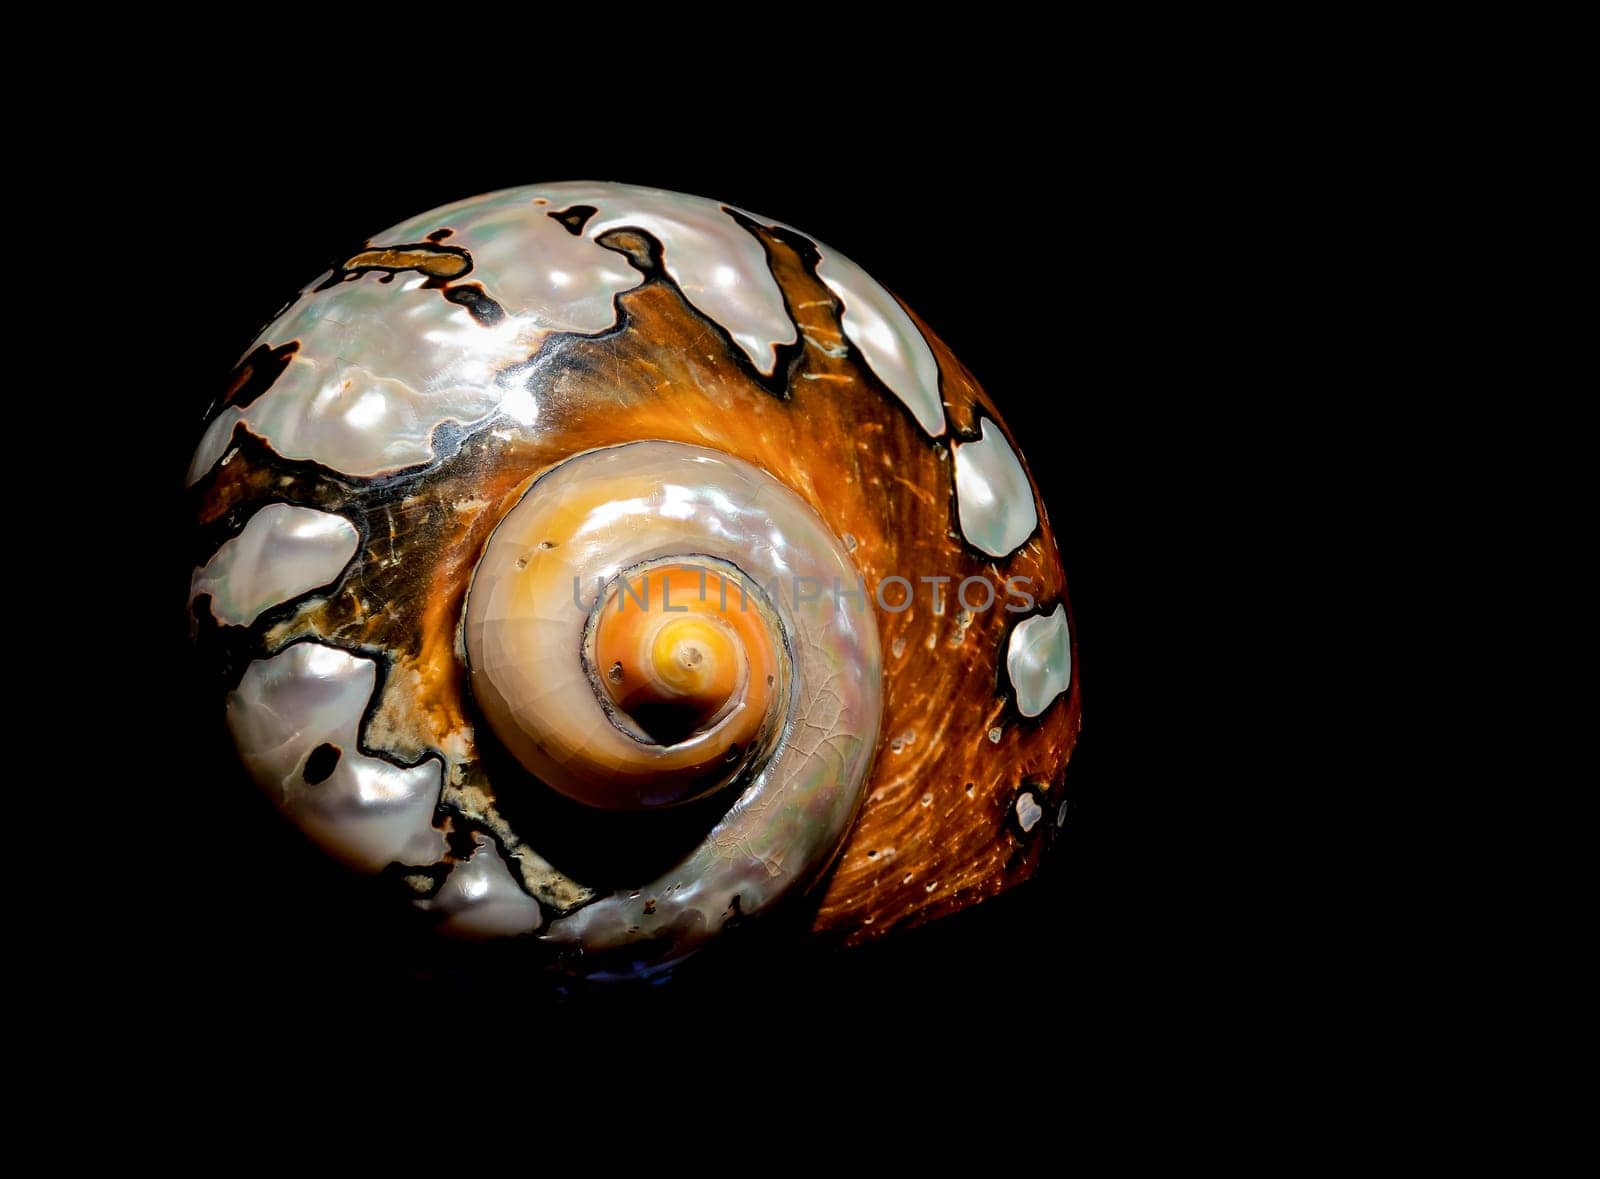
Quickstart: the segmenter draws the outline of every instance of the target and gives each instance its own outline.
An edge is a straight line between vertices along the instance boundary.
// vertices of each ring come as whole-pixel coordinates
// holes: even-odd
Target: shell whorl
[[[728,925],[812,884],[832,862],[814,926],[856,941],[963,906],[1023,879],[1038,861],[1079,721],[1072,634],[1059,558],[1028,474],[991,402],[940,341],[858,266],[805,236],[708,200],[618,185],[575,183],[506,190],[431,211],[375,237],[312,284],[257,340],[210,419],[188,473],[204,533],[190,598],[199,637],[228,688],[226,718],[249,774],[314,841],[397,888],[454,934],[526,936],[577,955],[580,973],[649,973],[680,958]],[[619,831],[629,863],[592,863]],[[916,599],[896,606],[881,587],[898,576]]]
[[[709,937],[729,911],[750,915],[816,875],[854,814],[877,739],[881,706],[881,663],[875,621],[866,610],[841,608],[836,591],[859,583],[844,547],[810,507],[769,475],[730,455],[671,442],[642,441],[578,455],[540,476],[499,524],[474,575],[462,626],[474,693],[495,734],[538,780],[581,802],[610,809],[648,808],[682,802],[734,785],[742,789],[737,801],[701,843],[693,890],[672,890],[670,878],[626,890],[550,927],[551,939],[581,935],[588,952],[609,949],[630,929],[691,924]],[[681,623],[727,627],[727,648],[701,656],[738,661],[732,689],[704,723],[664,743],[631,722],[600,679],[623,661],[596,667],[596,629],[638,617],[650,642],[674,658],[697,649],[693,636],[673,649],[670,630]],[[651,569],[707,572],[706,593],[650,596]],[[630,578],[644,592],[619,592],[618,580]]]

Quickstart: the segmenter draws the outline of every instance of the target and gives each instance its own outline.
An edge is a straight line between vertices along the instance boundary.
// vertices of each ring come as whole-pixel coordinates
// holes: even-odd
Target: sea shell
[[[612,184],[562,182],[496,192],[432,211],[376,236],[312,283],[257,339],[209,415],[188,475],[208,558],[193,574],[190,606],[200,647],[227,685],[220,707],[248,773],[307,835],[451,935],[520,938],[564,968],[595,977],[654,975],[737,923],[794,901],[817,932],[854,943],[961,908],[1027,878],[1047,841],[1080,720],[1071,617],[1054,539],[1015,441],[975,380],[912,312],[847,258],[787,227],[702,198]]]

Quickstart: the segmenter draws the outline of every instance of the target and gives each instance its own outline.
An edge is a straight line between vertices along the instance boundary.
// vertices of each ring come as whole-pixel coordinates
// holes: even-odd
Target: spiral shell
[[[680,960],[729,925],[810,891],[812,926],[852,942],[962,906],[1025,878],[1060,814],[1063,774],[1080,716],[1060,561],[1027,472],[991,403],[938,339],[855,264],[792,230],[698,198],[617,185],[550,184],[492,194],[435,210],[375,237],[308,287],[256,340],[209,419],[189,471],[203,538],[190,598],[196,633],[226,691],[224,712],[246,770],[308,836],[358,869],[376,873],[448,933],[527,937],[573,969],[594,976],[650,974]]]

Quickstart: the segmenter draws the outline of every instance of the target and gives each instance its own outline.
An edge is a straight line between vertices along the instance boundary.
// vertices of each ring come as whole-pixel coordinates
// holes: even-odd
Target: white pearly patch
[[[944,434],[946,423],[939,383],[939,369],[931,348],[919,328],[892,294],[851,260],[819,244],[820,260],[816,274],[843,303],[841,327],[881,381],[906,405],[922,428],[933,438]]]
[[[1042,816],[1043,812],[1038,802],[1032,794],[1025,792],[1018,797],[1015,808],[1021,830],[1025,833],[1030,832]]]
[[[590,334],[612,327],[616,321],[614,296],[641,284],[643,278],[624,255],[597,245],[588,233],[577,237],[549,214],[581,202],[549,193],[550,186],[509,189],[463,200],[419,215],[371,239],[372,247],[416,244],[441,228],[453,231],[438,244],[466,249],[472,258],[472,270],[460,281],[480,284],[511,318],[525,322],[541,332],[562,331]]]
[[[976,547],[994,557],[1005,557],[1022,545],[1037,527],[1038,519],[1031,487],[1020,461],[1002,432],[987,419],[981,420],[979,441],[955,444],[955,475],[959,521],[963,534]]]
[[[455,865],[432,901],[420,902],[424,908],[447,914],[441,928],[445,932],[467,937],[511,936],[536,930],[543,921],[539,905],[517,884],[493,843],[482,835],[474,833],[475,849],[468,860]]]
[[[412,274],[385,284],[371,274],[325,291],[307,290],[256,342],[274,347],[298,340],[299,347],[273,385],[246,408],[228,407],[207,427],[187,477],[193,485],[223,456],[236,425],[241,422],[285,458],[312,461],[345,474],[371,477],[432,461],[432,432],[447,420],[471,427],[493,415],[511,390],[497,384],[496,374],[530,355],[542,337],[532,324],[508,317],[488,328],[436,291],[423,289],[424,276]]]
[[[1027,618],[1014,628],[1009,640],[1006,658],[1007,671],[1015,691],[1019,711],[1026,717],[1040,716],[1055,698],[1067,690],[1070,684],[1072,663],[1070,632],[1064,604],[1058,604],[1052,614]]]
[[[592,182],[569,182],[544,185],[526,191],[550,199],[553,211],[584,204],[598,210],[583,227],[583,236],[592,240],[612,230],[635,226],[653,235],[662,243],[665,268],[691,305],[724,328],[762,374],[771,376],[776,364],[776,347],[797,340],[799,331],[789,317],[777,281],[772,274],[761,242],[736,222],[718,201],[653,189]]]
[[[438,862],[446,847],[443,834],[432,826],[441,786],[441,763],[431,759],[409,769],[360,753],[358,738],[363,714],[377,682],[374,661],[313,642],[293,644],[272,658],[252,662],[227,702],[227,720],[244,765],[256,781],[297,825],[327,850],[359,868],[375,872],[392,862],[422,865]],[[339,752],[324,781],[307,782],[307,771],[328,771],[330,754],[317,752],[325,743]]]
[[[272,503],[251,516],[240,534],[224,543],[202,569],[196,569],[191,582],[190,603],[203,594],[209,594],[211,614],[224,625],[248,626],[266,609],[334,581],[359,548],[359,534],[353,523],[341,516],[283,503]]]

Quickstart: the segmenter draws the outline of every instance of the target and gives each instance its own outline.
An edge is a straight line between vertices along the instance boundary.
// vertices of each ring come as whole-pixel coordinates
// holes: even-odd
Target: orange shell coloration
[[[309,836],[359,869],[375,872],[449,932],[599,946],[585,972],[644,974],[678,961],[728,921],[783,898],[803,907],[814,931],[853,944],[960,909],[1015,885],[1034,872],[1064,797],[1064,773],[1081,724],[1075,648],[1061,563],[1037,490],[994,404],[938,337],[858,268],[800,233],[706,200],[617,185],[548,184],[472,198],[394,227],[315,282],[257,339],[211,417],[190,476],[209,561],[196,572],[192,607],[200,642],[231,683],[224,707],[245,767]],[[818,568],[853,572],[834,606],[859,613],[840,649],[862,653],[840,668],[795,647],[808,602],[772,602],[773,625],[674,622],[660,650],[697,668],[674,716],[690,727],[716,722],[755,667],[761,696],[730,755],[730,786],[680,805],[613,816],[549,789],[512,755],[479,705],[465,616],[476,573],[497,545],[531,568],[556,548],[507,550],[500,524],[577,456],[646,442],[681,445],[647,453],[674,463],[728,455],[744,529],[711,555],[733,566],[764,542],[752,526],[768,505],[803,534],[815,522]],[[663,702],[648,680],[653,647],[628,623],[599,630],[599,647],[553,638],[549,692],[594,692],[606,716]],[[768,826],[822,821],[789,805],[779,783],[754,802],[739,793],[768,759],[805,755],[820,789],[849,790],[837,831],[813,838],[803,862],[783,856],[784,843],[725,838],[731,814],[760,809]],[[645,493],[624,522],[573,517],[570,546],[608,528],[609,543],[673,526],[672,497]],[[669,891],[694,892],[691,863],[741,872],[730,912],[672,910]],[[606,860],[607,822],[629,823],[628,848],[654,847],[649,864]],[[513,707],[539,708],[544,670],[525,674]],[[510,588],[490,626],[522,626]],[[818,767],[836,765],[860,780],[833,784]],[[829,665],[841,691],[804,680]],[[684,542],[685,561],[713,550]]]

